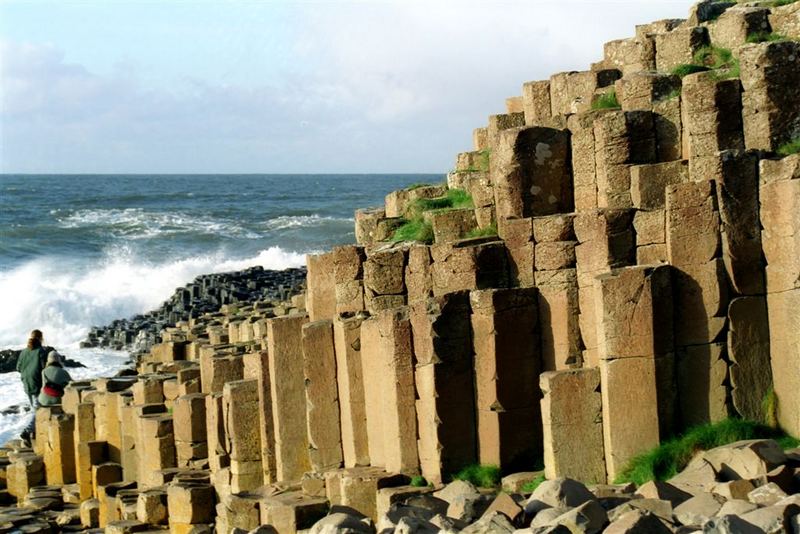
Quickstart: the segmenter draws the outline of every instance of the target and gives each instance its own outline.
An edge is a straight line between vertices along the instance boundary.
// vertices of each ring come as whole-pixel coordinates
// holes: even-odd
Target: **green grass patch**
[[[398,228],[393,235],[391,241],[397,242],[406,241],[417,241],[428,244],[433,243],[434,238],[432,225],[419,218],[408,221]]]
[[[698,426],[691,429],[684,435],[674,438],[647,452],[634,458],[614,482],[621,483],[633,482],[639,485],[651,480],[668,480],[682,471],[697,452],[707,450],[741,440],[765,438],[774,439],[784,448],[797,447],[800,441],[779,430],[760,423],[733,418],[729,418],[717,423]]]
[[[428,481],[422,476],[418,475],[411,478],[410,485],[414,487],[427,487],[428,485]]]
[[[682,64],[672,69],[671,74],[679,76],[681,78],[693,73],[706,71],[710,70],[709,68],[701,65],[691,64]]]
[[[485,228],[476,228],[468,232],[464,237],[467,238],[492,237],[498,235],[496,223],[492,223],[491,225]]]
[[[774,0],[767,4],[771,7],[779,7],[792,4],[798,1],[799,0]]]
[[[756,32],[748,35],[746,39],[747,43],[755,43],[770,42],[783,41],[787,39],[786,37],[778,33],[772,32]]]
[[[794,154],[800,153],[800,137],[799,137],[780,146],[776,151],[778,155],[783,156],[788,156]]]
[[[591,107],[593,110],[608,109],[613,109],[620,108],[615,89],[612,89],[607,92],[603,94],[598,96],[592,103]]]
[[[464,468],[453,476],[453,480],[462,480],[467,481],[478,487],[489,488],[493,488],[499,485],[501,478],[501,471],[499,467],[494,465],[479,465],[475,464]]]
[[[479,170],[486,172],[490,171],[489,170],[491,151],[490,149],[484,149],[480,151]]]
[[[708,46],[700,49],[696,52],[693,58],[694,64],[706,67],[714,72],[715,78],[720,80],[734,78],[738,78],[740,73],[739,63],[730,50],[725,48],[714,46]]]
[[[521,489],[523,493],[533,493],[546,479],[543,473],[534,479],[524,484]]]

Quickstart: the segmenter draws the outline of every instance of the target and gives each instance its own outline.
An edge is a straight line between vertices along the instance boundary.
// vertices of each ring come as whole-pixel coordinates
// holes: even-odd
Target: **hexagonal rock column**
[[[303,349],[303,370],[305,385],[307,428],[309,443],[309,459],[313,470],[320,472],[341,466],[343,460],[342,453],[339,404],[333,334],[333,321],[327,320],[304,324],[302,329]]]
[[[362,323],[362,363],[365,391],[368,442],[371,465],[383,467],[390,472],[416,473],[419,467],[416,436],[417,432],[414,380],[414,360],[408,307],[384,311]]]
[[[800,327],[798,310],[800,306],[800,155],[793,155],[779,160],[762,160],[760,164],[761,185],[760,190],[760,216],[762,227],[762,242],[766,263],[767,301],[769,318],[770,358],[777,401],[777,412],[779,424],[791,435],[800,435],[800,369],[797,364],[800,354]]]
[[[505,130],[500,133],[497,146],[493,152],[490,164],[490,174],[494,189],[497,219],[569,212],[573,210],[573,199],[572,180],[569,163],[570,157],[569,133],[565,131],[535,126]]]
[[[532,465],[541,454],[541,418],[537,380],[542,367],[537,316],[537,301],[538,291],[534,288],[472,290],[470,297],[474,352],[478,447],[478,459],[481,464],[496,465],[507,470],[524,469]]]
[[[575,479],[588,483],[604,484],[607,479],[604,453],[602,415],[602,399],[600,391],[600,370],[595,368],[577,369],[546,372],[540,375],[540,384],[543,394],[541,405],[542,415],[545,474],[548,479],[563,477]]]
[[[669,266],[650,267],[646,266],[634,266],[614,270],[597,278],[596,295],[601,385],[603,405],[603,421],[606,467],[609,480],[613,480],[633,457],[659,443],[659,398],[661,393],[657,377],[657,359],[671,358],[672,342],[672,304]]]
[[[350,467],[369,464],[364,386],[361,347],[361,327],[365,317],[362,313],[350,316],[341,314],[334,319],[334,336],[337,380],[340,402],[341,434],[344,465]]]
[[[411,310],[414,350],[417,361],[415,372],[415,379],[418,398],[416,407],[419,437],[418,447],[420,464],[423,476],[434,483],[440,483],[446,474],[451,473],[477,460],[475,411],[474,368],[470,322],[469,296],[467,292],[455,292],[412,305]]]
[[[305,398],[305,388],[303,370],[302,335],[302,327],[309,319],[304,315],[276,318],[268,320],[268,353],[274,428],[275,433],[276,476],[278,481],[299,480],[304,472],[308,471],[310,467],[307,451],[308,447]]]

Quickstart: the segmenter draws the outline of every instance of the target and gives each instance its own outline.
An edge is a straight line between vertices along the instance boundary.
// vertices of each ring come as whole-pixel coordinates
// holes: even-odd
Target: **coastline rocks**
[[[153,345],[161,342],[160,332],[168,326],[200,316],[205,313],[216,312],[224,305],[255,302],[261,300],[287,301],[293,296],[302,292],[305,286],[306,267],[274,271],[257,266],[242,271],[201,275],[185,286],[177,288],[172,296],[155,310],[126,319],[118,319],[103,327],[92,327],[86,339],[81,344],[81,348],[101,347],[116,350],[128,350],[135,355],[148,352]]]
[[[12,372],[16,371],[16,366],[21,350],[7,349],[5,350],[0,350],[0,373]],[[64,358],[64,367],[69,368],[85,368],[85,365],[75,360],[65,357]],[[48,351],[53,349],[47,348]]]

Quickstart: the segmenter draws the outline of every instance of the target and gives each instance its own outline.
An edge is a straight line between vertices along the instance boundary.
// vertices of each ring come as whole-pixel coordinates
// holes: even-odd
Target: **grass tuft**
[[[681,78],[693,73],[706,71],[710,70],[709,68],[701,65],[691,64],[682,64],[672,69],[671,74],[679,76]]]
[[[444,196],[435,198],[423,198],[415,200],[408,210],[408,220],[396,230],[390,241],[396,242],[403,241],[418,241],[429,244],[434,240],[432,225],[424,220],[423,215],[426,211],[450,209],[473,208],[473,199],[466,191],[459,189],[449,189]]]
[[[420,188],[429,186],[432,184],[422,183],[414,183],[405,188],[408,192],[409,191]]]
[[[432,225],[419,218],[408,221],[398,228],[393,235],[391,241],[397,242],[406,241],[418,241],[427,244],[433,243],[434,237]]]
[[[748,35],[746,41],[748,43],[755,43],[770,42],[783,41],[787,39],[786,37],[778,33],[772,32],[756,32]]]
[[[767,4],[771,7],[779,7],[787,5],[792,4],[798,1],[799,0],[774,0]]]
[[[608,109],[613,109],[620,108],[615,89],[612,89],[607,92],[603,94],[598,96],[592,103],[591,107],[593,110]]]
[[[788,156],[794,154],[800,153],[800,136],[780,146],[776,151],[778,155],[783,156]]]
[[[524,484],[521,489],[523,493],[533,493],[542,483],[546,481],[544,474],[541,474],[534,479]]]
[[[464,237],[469,238],[490,237],[498,235],[496,223],[492,223],[491,225],[485,228],[476,228],[468,232]]]
[[[428,481],[422,476],[418,475],[411,478],[410,485],[414,487],[427,487],[428,485]]]
[[[621,483],[633,482],[639,485],[651,480],[668,480],[684,469],[695,453],[742,440],[765,438],[774,439],[784,448],[792,448],[800,445],[800,440],[787,435],[781,431],[762,424],[735,418],[729,418],[717,423],[698,426],[691,429],[684,435],[674,438],[647,452],[634,458],[614,482]]]
[[[462,480],[470,482],[476,486],[486,488],[494,488],[499,485],[501,478],[501,471],[499,467],[494,465],[479,465],[475,464],[464,468],[453,476],[453,480]]]
[[[704,66],[714,71],[714,77],[719,80],[738,78],[740,74],[740,70],[739,61],[735,58],[730,50],[725,48],[714,46],[707,46],[698,50],[695,54],[693,58],[696,65]]]

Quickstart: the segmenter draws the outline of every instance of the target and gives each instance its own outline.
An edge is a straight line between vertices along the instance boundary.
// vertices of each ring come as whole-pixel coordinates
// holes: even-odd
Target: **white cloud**
[[[163,80],[158,84],[141,81],[138,63],[122,57],[111,74],[100,76],[85,66],[65,61],[64,51],[51,44],[0,42],[0,106],[0,172],[405,172],[446,171],[458,151],[469,149],[472,128],[485,124],[488,114],[502,112],[504,97],[519,94],[523,81],[544,78],[560,70],[582,69],[601,58],[603,41],[632,35],[634,24],[685,13],[690,2],[532,2],[378,2],[304,4],[295,19],[295,41],[284,49],[298,67],[270,80],[270,84],[216,83],[194,78]]]

